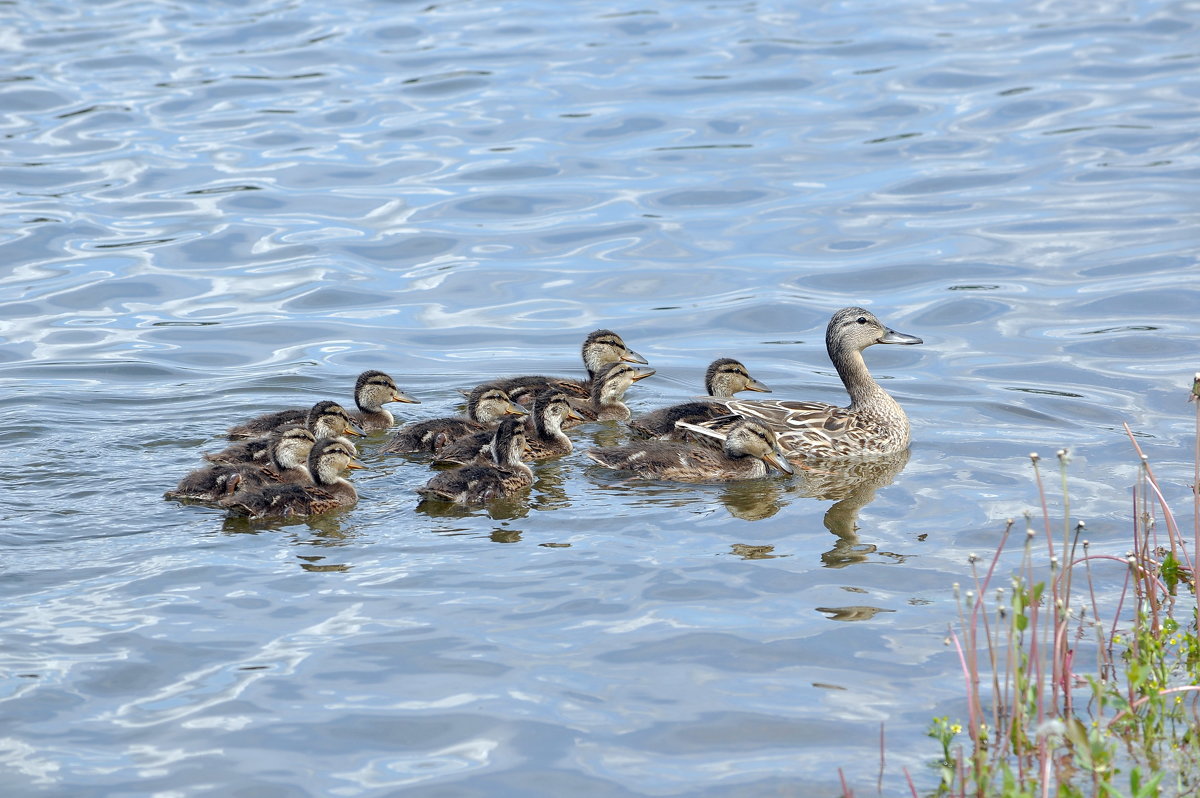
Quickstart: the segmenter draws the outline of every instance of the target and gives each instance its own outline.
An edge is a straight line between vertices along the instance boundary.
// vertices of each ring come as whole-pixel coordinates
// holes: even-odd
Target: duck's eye
[[[866,324],[868,320],[864,317],[859,316],[855,321],[859,324]]]

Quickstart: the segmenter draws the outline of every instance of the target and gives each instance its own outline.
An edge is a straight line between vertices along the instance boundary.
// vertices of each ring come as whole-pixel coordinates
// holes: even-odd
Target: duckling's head
[[[348,440],[340,437],[320,438],[311,449],[308,460],[308,467],[316,485],[329,485],[341,480],[341,473],[347,469],[360,469],[366,467],[354,460],[355,450]]]
[[[725,453],[732,458],[752,457],[759,459],[787,474],[792,474],[794,469],[780,450],[775,433],[769,428],[757,421],[744,418],[735,423],[728,431],[723,446]]]
[[[711,363],[706,373],[705,380],[706,391],[710,396],[725,397],[730,397],[740,391],[771,392],[770,388],[750,376],[743,364],[733,358],[719,358]]]
[[[574,411],[565,393],[554,391],[544,391],[535,398],[533,410],[534,423],[539,436],[543,438],[561,432],[562,423],[568,419],[575,420],[583,420],[582,416]]]
[[[390,402],[415,403],[421,403],[397,388],[393,379],[384,372],[372,370],[362,372],[358,377],[354,391],[355,402],[360,410],[370,413],[379,412],[382,404]]]
[[[326,400],[315,404],[309,411],[306,422],[306,426],[316,439],[335,437],[343,435],[361,435],[353,428],[353,423],[344,408],[335,402]]]
[[[507,418],[501,421],[494,434],[490,446],[493,463],[503,466],[520,463],[527,451],[527,443],[524,426],[519,419]]]
[[[305,467],[311,450],[315,443],[315,439],[312,433],[299,424],[282,426],[272,434],[272,456],[276,464],[283,470],[288,470]]]
[[[607,364],[619,362],[628,362],[640,364],[647,364],[646,360],[639,354],[630,349],[619,335],[609,330],[601,329],[589,333],[582,346],[582,358],[589,373],[594,379],[596,374]]]
[[[621,362],[607,364],[602,368],[596,376],[592,387],[592,404],[598,406],[608,406],[620,403],[625,393],[634,382],[653,375],[655,371],[651,369],[639,370]]]
[[[522,416],[528,414],[524,409],[514,403],[505,391],[497,387],[485,384],[476,387],[469,396],[467,402],[468,417],[473,420],[485,424],[491,424],[506,416]]]
[[[922,339],[895,331],[887,327],[871,312],[859,307],[847,307],[836,312],[830,320],[826,333],[827,349],[836,364],[836,354],[848,354],[852,352],[860,352],[867,347],[876,344],[893,344],[910,345],[923,343]]]

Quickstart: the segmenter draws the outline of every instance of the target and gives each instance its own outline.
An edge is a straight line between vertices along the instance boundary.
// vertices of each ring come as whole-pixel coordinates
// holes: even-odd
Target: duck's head
[[[567,420],[575,420],[582,421],[583,417],[573,409],[565,393],[554,391],[544,391],[535,398],[533,409],[534,423],[539,435],[543,437],[560,432],[563,423]]]
[[[309,430],[299,424],[282,426],[272,434],[271,452],[274,462],[284,471],[306,466],[310,452],[315,443],[315,437]]]
[[[646,359],[628,347],[619,335],[609,330],[601,329],[589,333],[582,346],[582,358],[588,371],[593,377],[607,364],[621,362],[647,364]]]
[[[924,343],[919,337],[901,333],[887,327],[871,312],[859,307],[847,307],[836,312],[830,320],[826,333],[826,344],[831,357],[836,353],[847,352],[860,352],[873,344],[890,344],[911,345]]]
[[[598,406],[604,406],[620,403],[626,391],[635,382],[655,374],[653,369],[638,370],[622,362],[610,364],[602,368],[595,378],[592,388],[592,404]]]
[[[711,363],[706,373],[705,380],[706,391],[710,396],[725,397],[730,397],[741,391],[772,392],[767,386],[750,376],[743,364],[733,358],[719,358]]]
[[[515,418],[507,418],[501,421],[494,434],[490,445],[493,462],[498,465],[509,465],[519,463],[527,453],[527,442],[524,426],[520,420]]]
[[[355,428],[353,422],[343,407],[335,402],[327,400],[316,403],[310,410],[307,416],[306,426],[316,439],[335,437],[345,435],[362,435]]]
[[[506,416],[523,416],[528,414],[521,406],[514,403],[506,392],[499,388],[485,384],[476,387],[471,393],[467,401],[467,412],[470,419],[485,424],[490,424]]]
[[[780,450],[775,433],[769,428],[757,421],[744,418],[732,425],[727,434],[723,446],[725,452],[731,457],[753,457],[761,460],[786,474],[794,474],[794,469]]]
[[[354,391],[354,397],[358,408],[364,412],[376,412],[380,409],[382,404],[390,402],[415,403],[420,402],[399,389],[392,378],[384,372],[372,370],[362,372],[357,379]]]
[[[319,439],[309,452],[308,467],[316,485],[329,485],[341,479],[341,473],[347,469],[361,469],[366,467],[354,459],[356,452],[348,440],[340,437]]]

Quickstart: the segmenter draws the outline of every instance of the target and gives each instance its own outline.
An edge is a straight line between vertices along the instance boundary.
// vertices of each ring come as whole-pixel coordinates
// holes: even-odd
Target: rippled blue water
[[[92,2],[10,4],[1,10],[7,66],[0,90],[2,414],[0,776],[7,795],[721,795],[837,794],[840,768],[857,790],[875,789],[881,723],[888,739],[884,794],[909,794],[903,771],[930,787],[928,719],[963,712],[954,658],[941,644],[968,553],[989,551],[1005,520],[1033,504],[1026,453],[1071,448],[1073,505],[1100,549],[1125,551],[1131,459],[1121,424],[1128,421],[1185,505],[1191,428],[1185,390],[1198,365],[1196,8],[1184,2],[621,3]],[[737,356],[780,396],[843,401],[820,341],[830,312],[862,303],[926,346],[870,349],[867,361],[910,412],[915,442],[905,470],[836,496],[813,480],[724,487],[627,483],[572,456],[540,466],[528,500],[449,516],[417,512],[413,490],[429,476],[423,461],[365,454],[357,508],[303,523],[250,526],[160,497],[232,423],[263,410],[347,396],[359,370],[383,368],[423,404],[400,408],[408,420],[445,414],[460,388],[497,373],[579,373],[578,342],[595,327],[613,327],[659,371],[629,394],[635,411],[694,395],[712,357]],[[621,440],[618,426],[589,425],[575,444]]]

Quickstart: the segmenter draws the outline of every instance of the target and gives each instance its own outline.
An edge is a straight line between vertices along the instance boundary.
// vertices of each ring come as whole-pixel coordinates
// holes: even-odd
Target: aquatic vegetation
[[[986,571],[978,558],[971,557],[972,585],[959,595],[959,621],[947,640],[958,655],[965,681],[965,718],[953,721],[947,716],[933,718],[927,734],[941,745],[940,755],[932,764],[938,774],[937,796],[999,796],[1196,795],[1200,790],[1200,638],[1197,633],[1196,566],[1200,558],[1200,402],[1197,406],[1197,455],[1192,487],[1195,522],[1191,544],[1186,543],[1149,461],[1126,426],[1140,465],[1135,489],[1131,548],[1125,558],[1091,552],[1082,521],[1073,523],[1067,483],[1069,452],[1057,452],[1063,518],[1054,521],[1038,455],[1030,455],[1041,507],[1041,525],[1027,514],[1021,564],[1005,586],[998,586],[997,563],[1015,525],[1010,521]],[[1124,587],[1114,604],[1096,588],[1100,570],[1115,564],[1125,571]],[[1200,378],[1197,374],[1191,399],[1200,398]]]

